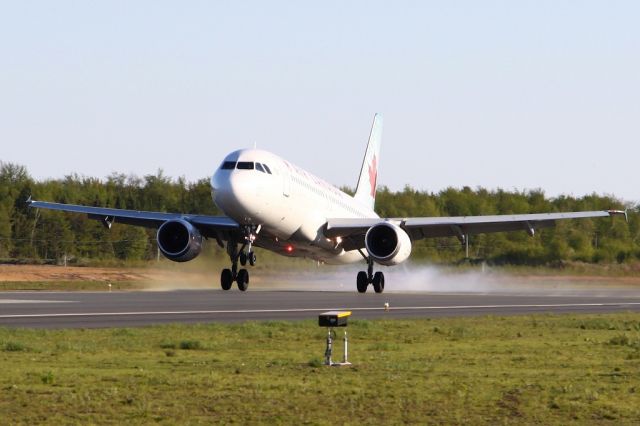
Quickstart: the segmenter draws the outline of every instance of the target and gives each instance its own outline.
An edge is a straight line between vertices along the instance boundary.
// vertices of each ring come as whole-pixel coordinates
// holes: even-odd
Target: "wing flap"
[[[586,212],[548,213],[532,214],[500,215],[429,218],[409,218],[402,221],[402,226],[413,239],[467,235],[487,233],[517,231],[521,230],[528,231],[551,227],[555,226],[557,220],[605,217],[611,216],[608,211],[588,211]]]
[[[324,234],[329,238],[343,238],[345,251],[364,247],[364,236],[369,228],[386,220],[396,224],[405,230],[413,240],[428,238],[446,237],[455,236],[460,238],[465,235],[522,230],[532,233],[536,230],[555,226],[557,220],[607,217],[619,214],[626,214],[622,211],[609,210],[605,211],[596,211],[553,213],[478,216],[394,218],[385,219],[381,218],[344,218],[328,219]]]
[[[224,216],[216,216],[194,215],[175,213],[155,212],[108,208],[86,206],[37,201],[29,201],[29,207],[36,208],[86,214],[91,219],[101,220],[109,225],[113,222],[153,228],[157,228],[163,223],[169,220],[183,219],[196,226],[203,235],[207,237],[218,237],[220,232],[226,233],[235,231],[239,229],[239,225],[233,220]]]

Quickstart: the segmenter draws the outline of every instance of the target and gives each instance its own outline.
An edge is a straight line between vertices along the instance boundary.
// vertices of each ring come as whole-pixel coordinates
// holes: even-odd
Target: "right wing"
[[[469,235],[498,232],[524,230],[533,235],[536,229],[553,227],[557,220],[603,217],[607,217],[619,214],[626,216],[626,211],[609,210],[605,211],[595,211],[556,213],[499,215],[476,216],[444,217],[387,218],[351,218],[329,219],[324,233],[327,238],[339,237],[343,239],[343,246],[347,251],[364,248],[364,240],[367,230],[377,224],[387,221],[395,224],[405,230],[412,240],[427,238],[456,236],[462,241]]]
[[[87,206],[37,201],[27,200],[28,207],[87,214],[90,219],[100,220],[105,226],[110,227],[114,222],[153,228],[157,228],[166,221],[180,219],[188,221],[198,229],[203,236],[215,238],[219,241],[229,240],[231,234],[240,232],[240,225],[230,218],[223,216],[212,216],[157,212],[141,211]]]

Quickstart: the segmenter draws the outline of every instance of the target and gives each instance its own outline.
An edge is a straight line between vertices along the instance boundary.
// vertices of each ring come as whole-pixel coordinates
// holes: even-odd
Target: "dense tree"
[[[154,259],[157,253],[154,230],[117,224],[110,230],[85,216],[27,209],[25,204],[28,197],[59,202],[142,210],[153,210],[215,215],[221,213],[211,201],[211,191],[208,178],[188,183],[184,178],[172,179],[159,170],[156,174],[140,177],[115,173],[104,180],[72,174],[64,178],[37,182],[30,178],[24,166],[0,162],[0,258],[54,259],[133,260]],[[435,216],[452,216],[616,209],[629,208],[629,222],[619,219],[591,219],[560,222],[555,228],[540,230],[533,239],[524,232],[501,233],[471,236],[469,255],[498,263],[541,264],[565,260],[575,260],[587,262],[632,262],[640,260],[640,206],[627,205],[611,196],[592,194],[579,198],[568,196],[549,198],[539,189],[528,191],[489,190],[482,188],[448,188],[437,193],[416,190],[408,186],[401,191],[394,192],[385,187],[379,188],[375,210],[384,217]],[[439,238],[415,242],[413,258],[441,261],[458,261],[464,257],[464,251],[456,238]],[[351,188],[341,188],[352,194]]]

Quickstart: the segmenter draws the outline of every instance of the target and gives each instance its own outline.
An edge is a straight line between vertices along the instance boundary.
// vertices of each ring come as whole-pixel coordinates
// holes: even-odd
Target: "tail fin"
[[[375,114],[368,143],[358,181],[354,198],[364,205],[368,206],[372,209],[374,208],[378,170],[383,120],[381,114]]]

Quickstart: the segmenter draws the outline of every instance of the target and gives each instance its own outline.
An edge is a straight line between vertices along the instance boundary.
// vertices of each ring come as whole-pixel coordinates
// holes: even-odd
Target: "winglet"
[[[625,220],[628,224],[628,213],[627,209],[623,210],[607,210],[607,212],[610,216],[619,215],[623,215],[625,218]]]

